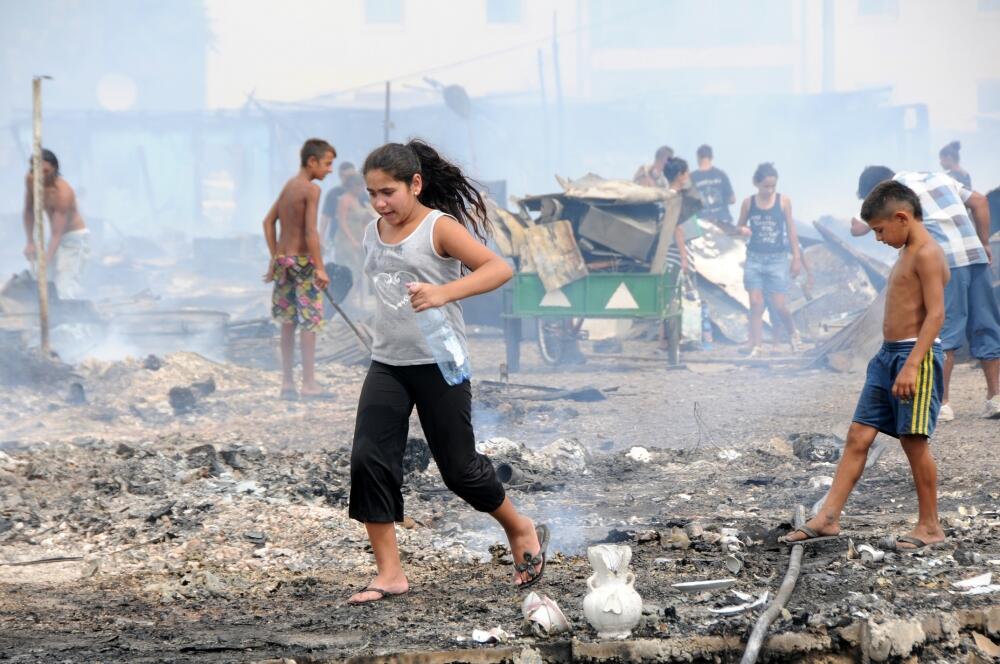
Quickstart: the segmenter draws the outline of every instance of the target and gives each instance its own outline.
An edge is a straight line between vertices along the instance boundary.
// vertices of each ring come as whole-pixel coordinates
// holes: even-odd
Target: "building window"
[[[521,22],[523,11],[523,0],[486,0],[486,19],[489,24],[509,24]]]
[[[383,24],[402,23],[403,19],[403,0],[365,0],[364,8],[365,10],[365,18],[368,23],[381,23]]]
[[[987,79],[978,81],[978,112],[985,114],[1000,114],[1000,79]]]
[[[978,0],[978,10],[982,12],[1000,12],[1000,0]]]
[[[898,0],[859,0],[858,5],[858,14],[861,16],[894,16],[898,14]]]

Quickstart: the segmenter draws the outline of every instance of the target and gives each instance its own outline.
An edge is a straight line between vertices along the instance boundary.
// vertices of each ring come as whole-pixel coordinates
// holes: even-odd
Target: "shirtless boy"
[[[89,253],[89,232],[78,209],[74,190],[61,175],[57,156],[49,150],[42,149],[43,209],[49,220],[51,232],[46,249],[46,265],[55,267],[54,281],[59,297],[66,299],[78,299],[84,295],[81,278]],[[25,193],[23,223],[26,236],[25,256],[33,264],[37,258],[37,248],[35,244],[33,180],[33,175],[30,169],[25,181]]]
[[[312,181],[321,180],[331,173],[336,151],[329,143],[320,139],[308,139],[300,151],[301,166],[297,175],[288,181],[264,219],[263,227],[271,258],[268,270],[264,277],[265,282],[273,281],[272,316],[281,323],[282,384],[280,398],[295,401],[298,397],[293,380],[295,327],[300,327],[302,366],[302,398],[324,398],[315,378],[316,332],[323,324],[322,290],[330,283],[322,262],[317,220],[320,187]],[[280,235],[275,231],[280,219]]]
[[[879,431],[899,439],[910,464],[918,497],[918,522],[910,534],[889,539],[899,551],[917,550],[945,539],[937,515],[937,470],[929,448],[929,439],[936,425],[943,387],[943,353],[938,335],[945,317],[944,290],[951,275],[943,251],[923,225],[919,197],[908,186],[889,180],[877,185],[865,199],[860,214],[879,240],[901,251],[889,277],[883,326],[884,344],[868,365],[866,379],[831,488],[819,514],[784,539],[787,543],[808,542],[839,535],[841,511],[863,471],[868,451]]]

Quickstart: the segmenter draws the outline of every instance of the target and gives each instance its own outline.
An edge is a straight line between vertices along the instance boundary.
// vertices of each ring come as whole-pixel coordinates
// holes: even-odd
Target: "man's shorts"
[[[58,294],[62,299],[78,299],[83,298],[87,295],[82,282],[82,276],[90,255],[90,232],[88,228],[68,232],[63,235],[55,255],[55,283]]]
[[[914,341],[883,342],[882,347],[869,363],[865,382],[853,418],[855,422],[873,427],[886,434],[898,438],[905,435],[931,436],[935,428],[943,392],[943,351],[940,343],[936,342],[920,362],[916,382],[916,393],[913,399],[902,401],[892,396],[892,387],[915,345]]]
[[[744,270],[744,285],[747,291],[761,290],[766,294],[783,294],[787,292],[791,281],[790,272],[790,259],[787,253],[783,252],[767,253],[752,253],[748,252]]]
[[[972,357],[979,359],[1000,359],[1000,309],[993,293],[989,265],[981,263],[951,269],[951,279],[944,289],[946,316],[941,332],[942,347],[949,351],[959,349],[967,339]]]
[[[291,323],[311,332],[319,329],[324,322],[322,296],[315,282],[315,266],[309,256],[278,256],[275,260],[273,276],[274,280],[272,299],[272,317],[282,323]]]

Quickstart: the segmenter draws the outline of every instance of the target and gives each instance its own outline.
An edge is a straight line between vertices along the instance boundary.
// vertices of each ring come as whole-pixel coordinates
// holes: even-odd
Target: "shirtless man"
[[[944,291],[951,275],[944,252],[922,223],[923,213],[918,195],[903,183],[887,180],[876,186],[864,201],[860,215],[880,241],[901,250],[888,280],[883,328],[884,344],[869,364],[865,381],[831,489],[818,515],[785,537],[787,543],[807,543],[839,535],[841,511],[863,470],[870,447],[879,431],[899,439],[910,464],[918,499],[918,519],[916,527],[906,536],[888,538],[887,547],[902,551],[919,549],[944,540],[937,513],[937,470],[928,445],[937,421],[943,388],[943,350],[938,336],[945,318]]]
[[[643,186],[665,188],[669,185],[663,173],[664,168],[669,159],[673,158],[674,152],[672,148],[668,146],[662,146],[655,151],[653,164],[640,166],[632,178],[634,182]]]
[[[274,282],[272,316],[281,323],[282,384],[280,398],[287,400],[298,400],[293,378],[295,328],[301,326],[300,336],[302,363],[302,397],[312,399],[325,398],[315,379],[316,332],[323,324],[322,290],[330,283],[322,262],[320,240],[317,225],[317,213],[321,187],[311,181],[324,179],[331,171],[336,152],[328,142],[318,139],[308,139],[300,151],[301,166],[298,174],[288,181],[263,221],[264,232],[271,258],[264,282]],[[280,236],[276,231],[280,219]]]
[[[84,295],[81,278],[89,253],[89,232],[77,207],[74,190],[60,174],[58,158],[50,150],[42,149],[43,209],[49,219],[51,233],[46,250],[46,265],[54,268],[54,281],[59,297],[65,299],[78,299]],[[23,223],[27,241],[24,251],[25,256],[33,265],[37,259],[37,248],[35,244],[33,181],[33,174],[30,169],[25,180],[26,185],[23,218]]]

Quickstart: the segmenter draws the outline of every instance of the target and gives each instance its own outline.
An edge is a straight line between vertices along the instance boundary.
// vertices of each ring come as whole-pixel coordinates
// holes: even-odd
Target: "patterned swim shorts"
[[[314,332],[322,327],[324,321],[322,295],[315,282],[315,266],[309,256],[278,256],[275,260],[273,276],[274,284],[272,299],[272,317],[283,323],[292,323],[306,331]]]

